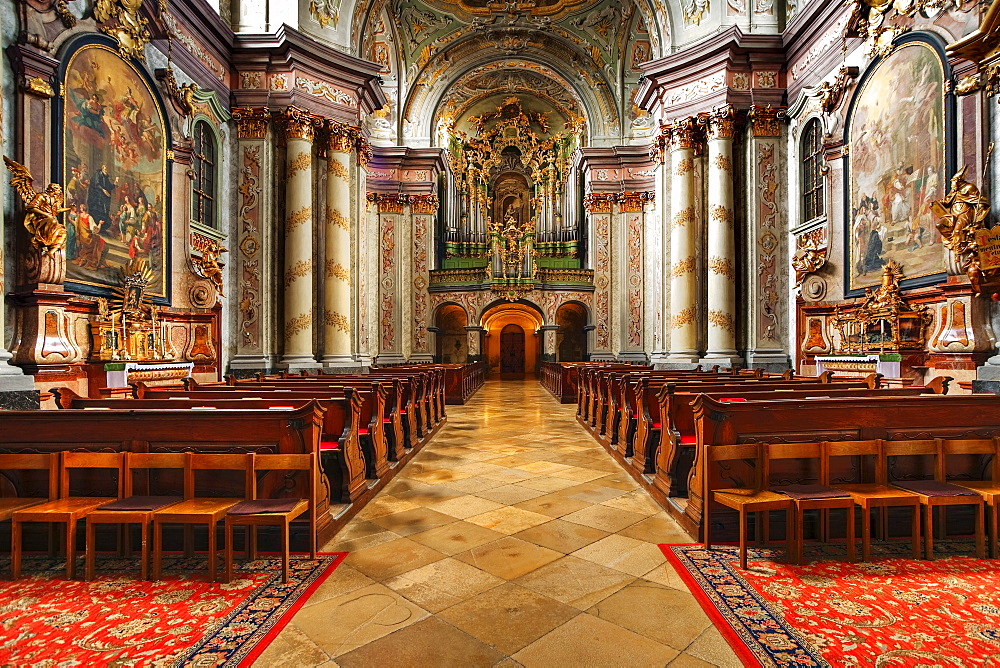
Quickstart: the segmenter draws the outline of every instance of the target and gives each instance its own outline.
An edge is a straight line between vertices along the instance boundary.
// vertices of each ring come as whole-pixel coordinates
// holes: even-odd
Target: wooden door
[[[523,329],[516,325],[507,325],[501,332],[500,346],[501,366],[501,375],[515,374],[523,375],[525,371],[525,335]]]

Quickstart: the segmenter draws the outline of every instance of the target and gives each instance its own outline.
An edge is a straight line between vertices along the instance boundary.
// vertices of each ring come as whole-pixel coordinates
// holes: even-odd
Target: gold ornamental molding
[[[690,173],[694,171],[694,159],[686,158],[679,161],[674,167],[674,175],[681,176]]]
[[[271,120],[271,113],[265,108],[247,108],[240,107],[233,108],[231,113],[237,127],[237,134],[240,139],[261,139],[266,137],[269,124]]]
[[[148,22],[141,14],[143,0],[96,0],[93,9],[94,19],[100,24],[99,29],[114,39],[118,44],[118,49],[123,58],[145,62],[144,48],[151,38],[148,28]]]
[[[287,172],[287,178],[290,179],[297,174],[312,167],[312,156],[310,152],[300,152],[297,156],[288,163]]]
[[[384,214],[403,214],[406,206],[409,204],[410,198],[409,194],[399,193],[368,193],[367,198],[368,202],[377,206],[379,213]]]
[[[591,214],[606,214],[612,212],[612,206],[617,200],[617,195],[613,193],[590,193],[585,196],[584,201],[585,210]]]
[[[438,211],[439,205],[439,200],[437,196],[432,193],[427,195],[410,195],[410,201],[411,209],[414,214],[434,214]]]
[[[734,108],[730,105],[719,107],[704,115],[700,119],[706,129],[708,139],[734,139],[736,131],[736,113]]]
[[[314,141],[317,129],[321,128],[325,119],[295,106],[291,106],[278,113],[283,122],[286,139],[299,139],[310,142]]]
[[[672,227],[677,227],[693,223],[696,219],[696,213],[695,206],[693,205],[679,211],[673,216],[672,223]]]
[[[689,306],[673,316],[671,319],[671,329],[680,329],[695,322],[696,309],[695,306]]]
[[[773,107],[769,105],[764,107],[753,105],[749,112],[749,116],[751,123],[752,132],[754,137],[781,137],[780,123],[787,119],[786,111],[785,107]]]
[[[329,151],[340,152],[349,154],[357,147],[360,137],[360,130],[357,128],[344,123],[332,120],[327,120],[325,126],[326,147]]]
[[[708,314],[708,320],[711,325],[731,333],[735,333],[735,328],[733,316],[729,313],[715,310],[710,310]]]
[[[673,121],[670,125],[670,147],[674,150],[685,150],[689,149],[700,150],[703,142],[703,133],[696,117],[689,117]]]
[[[708,267],[711,272],[734,281],[735,277],[735,273],[732,260],[728,258],[723,258],[714,256],[709,259]]]
[[[294,336],[310,327],[312,323],[312,316],[308,313],[302,313],[292,318],[287,322],[285,324],[285,337],[286,341],[291,340]]]
[[[326,211],[326,218],[327,222],[348,232],[350,228],[350,220],[338,210],[330,206],[327,206]]]
[[[733,169],[732,159],[727,156],[723,155],[716,155],[713,161],[713,165],[718,169],[732,174]]]
[[[338,330],[344,333],[350,333],[350,325],[348,317],[336,311],[324,311],[324,323],[328,326],[334,327]]]
[[[326,268],[325,275],[328,277],[335,277],[345,282],[350,282],[350,275],[347,269],[342,265],[334,260],[328,260],[326,263]]]
[[[286,223],[285,233],[287,237],[299,226],[311,221],[312,217],[312,209],[309,205],[302,208],[290,215]]]
[[[340,161],[331,156],[328,160],[327,165],[327,170],[328,174],[339,178],[345,181],[350,181],[350,176],[348,168]]]
[[[726,224],[730,228],[734,227],[734,211],[722,205],[713,205],[711,208],[711,218],[718,222]]]
[[[25,91],[36,96],[46,98],[51,98],[55,96],[55,91],[51,83],[40,77],[35,76],[26,80],[24,86]]]
[[[617,198],[622,212],[642,212],[646,204],[655,201],[655,193],[651,191],[628,191],[618,194]]]
[[[696,259],[693,255],[680,260],[671,267],[671,278],[678,278],[690,273],[694,273],[696,269]]]
[[[285,275],[284,284],[285,288],[289,288],[293,282],[299,279],[307,277],[312,272],[312,259],[301,260],[296,263],[287,270]]]

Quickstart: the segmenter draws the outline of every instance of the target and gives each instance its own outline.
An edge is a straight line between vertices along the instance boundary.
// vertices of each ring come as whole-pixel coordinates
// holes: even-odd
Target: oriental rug
[[[719,546],[707,551],[702,545],[664,545],[659,546],[731,646],[746,666],[938,666],[945,667],[994,666],[1000,664],[1000,562],[953,554],[930,562],[908,559],[909,545],[889,545],[871,563],[852,563],[826,558],[799,567],[782,563],[782,550],[751,549],[748,571],[740,570],[737,547]],[[968,549],[967,543],[953,549]]]
[[[137,559],[103,559],[99,565],[99,577],[90,582],[63,580],[65,560],[26,557],[20,581],[0,580],[0,665],[27,666],[237,666],[250,665],[283,628],[302,604],[343,559],[347,553],[328,553],[311,560],[305,555],[292,555],[288,585],[281,582],[281,558],[267,556],[235,566],[232,582],[225,584],[208,582],[205,557],[164,556],[164,575],[159,581],[140,581]],[[9,559],[0,560],[1,573],[9,574]]]

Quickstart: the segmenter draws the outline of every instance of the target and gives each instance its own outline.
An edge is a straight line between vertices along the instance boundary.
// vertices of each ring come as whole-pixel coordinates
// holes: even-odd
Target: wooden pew
[[[200,409],[233,410],[272,410],[281,406],[298,408],[316,401],[324,410],[319,452],[325,475],[329,480],[329,500],[334,503],[352,503],[367,489],[366,475],[370,469],[359,425],[365,424],[366,403],[370,412],[371,395],[348,388],[338,396],[315,397],[291,393],[276,393],[256,392],[242,398],[238,392],[195,392],[179,394],[169,391],[150,393],[155,399],[92,399],[81,397],[68,388],[52,388],[52,392],[60,410],[95,410],[104,408],[119,410],[179,410],[196,412]]]
[[[677,391],[673,383],[661,388],[657,395],[657,400],[666,428],[661,428],[644,462],[633,457],[632,464],[637,468],[641,467],[643,472],[654,474],[653,484],[669,497],[687,497],[687,480],[697,444],[693,401],[703,393],[699,391]],[[942,394],[940,384],[899,388],[869,389],[865,387],[841,387],[836,382],[822,387],[790,389],[763,390],[753,387],[742,387],[704,394],[720,402],[773,400],[808,401],[830,398],[901,397],[927,394]]]
[[[216,410],[134,409],[27,411],[3,411],[3,428],[0,432],[0,453],[52,453],[66,450],[100,452],[183,452],[220,453],[249,452],[290,454],[319,452],[326,410],[320,402],[309,401],[294,409],[220,409]],[[261,498],[287,494],[307,495],[308,485],[304,475],[267,475],[260,483]],[[330,514],[330,481],[326,475],[320,477],[321,492],[317,507],[317,539],[321,544],[332,537],[334,528]],[[109,483],[105,475],[82,476],[76,495],[103,495]],[[245,474],[230,478],[221,475],[214,483],[221,496],[242,492]],[[37,479],[19,476],[18,471],[8,471],[12,483],[27,494]],[[147,493],[139,483],[133,493]]]
[[[710,475],[713,487],[733,481],[746,472],[735,468],[724,471],[706,468],[704,450],[713,446],[760,442],[805,442],[883,439],[887,441],[938,438],[989,438],[1000,436],[1000,395],[933,395],[823,399],[810,401],[782,400],[723,402],[706,395],[700,395],[694,401],[697,442],[695,458],[688,481],[689,499],[678,519],[692,535],[702,538],[704,530],[702,523],[705,488]],[[933,471],[922,470],[909,461],[906,465],[889,468],[896,479],[933,478]],[[982,462],[977,459],[965,462],[968,479],[978,479]],[[774,472],[790,481],[804,476],[802,471],[779,471]],[[831,477],[848,482],[852,471],[831,471]],[[721,517],[712,510],[713,524]]]

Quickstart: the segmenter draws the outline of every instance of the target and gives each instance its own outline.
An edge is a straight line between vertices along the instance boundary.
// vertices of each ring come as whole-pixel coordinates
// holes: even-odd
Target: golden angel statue
[[[31,244],[44,255],[53,256],[59,251],[64,249],[66,244],[66,228],[59,218],[60,214],[69,210],[64,204],[62,186],[51,182],[44,191],[39,193],[34,190],[32,176],[25,166],[4,156],[4,162],[12,173],[11,182],[15,189],[25,202],[26,213],[23,224],[32,236]]]
[[[193,261],[194,264],[201,276],[210,280],[220,296],[225,296],[223,290],[223,271],[219,263],[219,259],[222,253],[228,252],[228,249],[222,246],[216,242],[212,242],[203,249],[201,258]]]
[[[964,179],[967,167],[963,166],[952,178],[949,192],[943,199],[932,202],[931,211],[941,219],[935,225],[942,235],[944,245],[958,256],[976,250],[975,231],[983,227],[983,223],[990,211],[990,206],[976,185]]]

